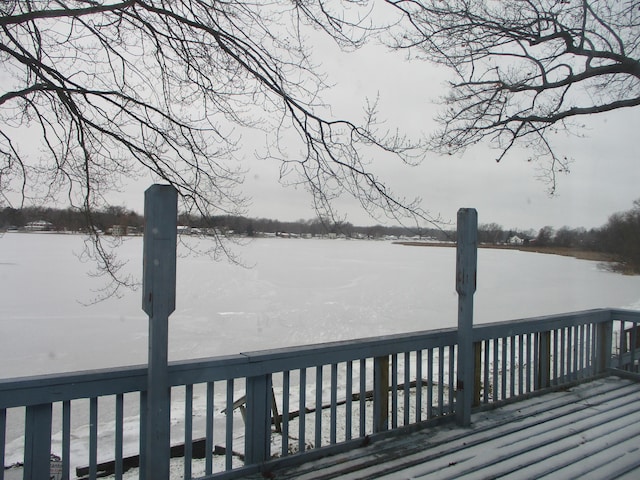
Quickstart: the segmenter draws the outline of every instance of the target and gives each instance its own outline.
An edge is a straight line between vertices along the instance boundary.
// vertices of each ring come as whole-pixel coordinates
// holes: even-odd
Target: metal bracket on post
[[[146,466],[145,473],[148,479],[156,479],[169,478],[170,440],[170,387],[168,379],[168,317],[175,309],[176,285],[177,211],[177,191],[173,186],[155,184],[145,191],[145,214],[142,309],[149,315],[148,368],[146,450],[145,454]]]
[[[473,297],[476,290],[477,274],[477,210],[469,208],[463,208],[458,211],[457,218],[456,290],[458,294],[458,350],[456,396],[456,422],[462,426],[469,426],[471,422],[471,410],[474,393],[474,362],[473,333]]]

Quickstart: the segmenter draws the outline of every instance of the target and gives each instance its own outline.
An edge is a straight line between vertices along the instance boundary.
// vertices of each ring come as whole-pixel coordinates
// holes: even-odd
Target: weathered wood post
[[[389,364],[390,360],[389,356],[383,356],[374,358],[374,394],[373,401],[374,405],[373,422],[373,430],[375,433],[387,431],[389,427],[388,417],[389,411]]]
[[[168,317],[175,310],[176,280],[177,212],[177,191],[173,186],[155,184],[145,191],[145,215],[143,273],[143,291],[142,308],[149,315],[148,368],[145,469],[141,472],[148,479],[169,479],[170,441],[170,387],[168,379]]]
[[[456,290],[458,295],[458,349],[456,395],[456,422],[462,426],[470,426],[470,417],[474,391],[474,360],[473,335],[473,296],[476,290],[477,270],[477,210],[469,208],[463,208],[458,211],[457,218]]]

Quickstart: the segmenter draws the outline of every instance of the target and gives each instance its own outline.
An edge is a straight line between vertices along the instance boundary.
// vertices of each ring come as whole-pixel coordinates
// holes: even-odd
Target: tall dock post
[[[145,191],[145,202],[144,211],[145,219],[143,261],[143,291],[142,308],[149,317],[148,356],[148,385],[147,390],[146,433],[145,452],[145,465],[141,465],[141,478],[150,479],[169,479],[170,439],[170,387],[168,377],[168,317],[175,309],[176,284],[177,210],[177,191],[173,186],[155,184]]]
[[[458,211],[457,218],[456,288],[458,295],[458,349],[456,395],[456,422],[462,426],[469,426],[471,422],[471,410],[474,392],[474,361],[473,330],[473,297],[476,290],[477,274],[477,210],[469,208],[463,208]]]

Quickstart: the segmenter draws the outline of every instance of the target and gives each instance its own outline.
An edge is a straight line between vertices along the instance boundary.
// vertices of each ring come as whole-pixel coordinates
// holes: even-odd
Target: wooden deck
[[[534,479],[548,478],[557,479],[579,478],[583,480],[613,478],[640,479],[640,382],[612,376],[482,412],[472,413],[472,428],[460,428],[450,423],[408,434],[379,440],[364,447],[305,463],[299,466],[279,469],[274,465],[269,471],[244,478],[251,479],[267,478],[307,480],[334,479],[483,479],[487,478]]]

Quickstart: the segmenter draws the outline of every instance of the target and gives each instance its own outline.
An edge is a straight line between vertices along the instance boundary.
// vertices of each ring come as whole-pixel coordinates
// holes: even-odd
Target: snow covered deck
[[[427,478],[450,479],[501,478],[569,479],[640,478],[640,381],[611,376],[491,409],[473,413],[471,428],[459,428],[452,422],[405,435],[394,435],[350,451],[284,469],[278,469],[277,462],[270,463],[262,473],[243,478],[256,480],[264,478],[308,480],[333,479],[410,479]]]

